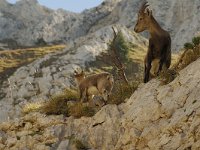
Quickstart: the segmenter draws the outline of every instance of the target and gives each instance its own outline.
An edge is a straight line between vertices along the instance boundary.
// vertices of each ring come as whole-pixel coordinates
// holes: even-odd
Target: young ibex
[[[154,18],[151,11],[146,7],[150,6],[146,3],[148,2],[144,2],[141,7],[138,13],[138,19],[134,29],[134,31],[138,33],[144,31],[144,30],[148,30],[150,34],[149,43],[147,54],[144,61],[145,68],[144,75],[144,83],[148,82],[151,68],[152,62],[156,62],[159,64],[158,65],[156,72],[157,77],[163,68],[164,69],[163,67],[165,67],[165,69],[169,68],[171,63],[171,39],[169,33],[163,29],[162,29],[158,23]]]
[[[99,95],[100,93],[106,102],[108,98],[111,93],[113,87],[114,81],[113,76],[109,73],[103,73],[87,76],[89,77],[85,77],[85,75],[83,71],[80,73],[79,73],[76,71],[74,71],[74,76],[77,82],[79,89],[80,95],[80,99],[82,103],[85,99],[88,100],[88,97],[91,95]]]

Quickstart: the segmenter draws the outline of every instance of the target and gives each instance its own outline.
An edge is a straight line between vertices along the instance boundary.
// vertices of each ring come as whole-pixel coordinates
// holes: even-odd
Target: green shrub
[[[118,50],[119,55],[118,55],[120,58],[122,62],[128,62],[129,59],[128,56],[129,45],[128,44],[125,40],[122,32],[120,31],[117,35],[115,42],[116,43],[113,43],[115,48],[117,49],[115,50]]]
[[[199,45],[200,43],[200,36],[196,37],[193,37],[192,41],[195,46]]]
[[[194,45],[191,43],[188,42],[184,44],[184,48],[187,49],[193,49]]]

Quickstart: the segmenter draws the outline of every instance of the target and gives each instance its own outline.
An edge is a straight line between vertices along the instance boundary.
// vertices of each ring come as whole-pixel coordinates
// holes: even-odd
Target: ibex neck
[[[158,23],[153,16],[152,16],[149,28],[149,31],[152,37],[154,35],[159,35],[160,34],[164,31]]]
[[[78,84],[82,83],[80,82],[83,81],[85,77],[80,77],[82,78],[76,78],[77,85]]]

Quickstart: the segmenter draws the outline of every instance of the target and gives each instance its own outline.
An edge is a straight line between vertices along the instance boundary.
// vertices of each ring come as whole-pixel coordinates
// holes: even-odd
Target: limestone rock
[[[152,150],[159,149],[190,149],[194,150],[199,149],[200,121],[199,117],[200,111],[200,59],[198,59],[180,72],[180,75],[172,82],[166,85],[161,85],[159,80],[153,79],[149,83],[140,85],[138,89],[133,94],[125,103],[118,105],[107,105],[102,107],[100,111],[96,113],[93,117],[83,117],[79,119],[76,119],[72,117],[65,118],[61,115],[57,116],[48,116],[38,113],[30,113],[19,119],[0,124],[0,134],[2,138],[0,140],[0,147],[7,149],[60,149],[68,149],[73,150],[80,146],[98,150],[107,149],[121,149],[125,150],[136,149]]]

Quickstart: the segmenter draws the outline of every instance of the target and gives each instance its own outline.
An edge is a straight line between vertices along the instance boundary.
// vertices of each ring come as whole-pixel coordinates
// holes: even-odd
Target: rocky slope
[[[73,85],[73,80],[74,80],[71,76],[75,68],[80,67],[84,68],[90,61],[95,60],[95,57],[108,48],[108,44],[113,38],[113,32],[110,25],[101,29],[82,38],[75,40],[74,43],[69,43],[66,49],[57,53],[47,55],[43,58],[35,61],[29,65],[19,68],[16,72],[0,85],[0,97],[1,95],[0,108],[1,111],[0,116],[0,121],[7,119],[8,116],[12,118],[18,116],[18,112],[20,111],[20,106],[25,103],[29,101],[37,101],[46,100],[51,95],[57,94],[63,91],[64,89]],[[131,32],[125,27],[120,26],[120,29],[123,33],[127,41],[130,41],[142,49],[146,46],[146,40],[143,38]]]
[[[38,44],[41,40],[47,43],[66,42],[74,39],[78,37],[87,35],[89,32],[93,32],[102,27],[115,23],[124,25],[127,27],[132,29],[135,24],[137,16],[137,12],[141,3],[141,0],[107,0],[97,7],[87,10],[86,10],[79,14],[65,11],[61,9],[55,11],[39,5],[38,0],[21,0],[14,4],[10,4],[4,0],[0,0],[0,41],[10,44],[14,46],[19,45],[28,46]],[[192,38],[197,31],[200,31],[200,19],[199,15],[200,11],[200,0],[193,0],[189,2],[186,0],[181,1],[165,0],[149,0],[150,5],[156,18],[165,29],[169,31],[172,37],[173,50],[178,50],[184,43]]]
[[[10,4],[4,0],[0,0],[0,41],[7,43],[14,43],[17,45],[28,46],[35,45],[43,41],[47,43],[56,43],[65,42],[87,34],[88,30],[99,20],[103,18],[108,15],[118,2],[109,1],[105,2],[104,6],[101,5],[95,8],[89,10],[85,10],[83,13],[79,14],[66,11],[61,9],[54,11],[45,7],[40,5],[36,0],[21,0],[16,2],[16,4]]]
[[[136,13],[140,4],[140,0],[107,0],[99,6],[82,12],[81,14],[78,14],[61,10],[54,11],[39,5],[36,0],[22,0],[13,5],[8,3],[4,0],[0,0],[0,42],[8,43],[10,42],[15,45],[22,45],[26,46],[31,45],[38,44],[42,41],[47,43],[66,42],[67,47],[62,51],[53,54],[47,55],[43,58],[36,61],[26,66],[19,68],[16,72],[0,85],[0,111],[0,121],[7,119],[7,117],[15,117],[19,112],[21,103],[25,103],[31,100],[37,100],[46,99],[49,95],[57,93],[68,87],[72,84],[70,76],[74,67],[81,66],[83,67],[87,65],[89,61],[95,60],[96,56],[107,49],[109,41],[114,37],[111,29],[111,25],[115,25],[122,30],[127,40],[140,47],[144,48],[146,45],[146,40],[137,34],[131,32],[132,29],[135,24],[136,17]],[[198,16],[200,1],[196,0],[191,1],[189,6],[188,1],[156,0],[149,0],[149,2],[157,19],[165,28],[171,32],[173,43],[173,49],[177,48],[193,36],[195,32],[199,30],[200,21]],[[176,12],[177,16],[175,17],[172,12]]]
[[[36,150],[43,149],[47,150],[54,149],[60,150],[67,149],[71,150],[85,146],[89,149],[96,150],[105,150],[109,149],[118,150],[130,150],[139,149],[148,150],[163,149],[167,150],[176,149],[180,150],[187,149],[196,150],[200,148],[200,121],[199,117],[200,113],[200,59],[198,59],[180,72],[179,76],[174,81],[167,85],[160,85],[159,81],[155,79],[151,80],[148,84],[142,84],[139,88],[125,103],[118,105],[105,105],[94,117],[88,118],[84,117],[77,119],[70,117],[65,119],[62,115],[58,116],[47,116],[37,113],[32,113],[13,121],[2,123],[0,126],[0,145],[1,149],[32,149]]]

